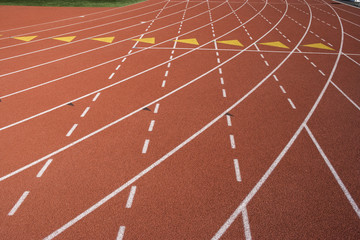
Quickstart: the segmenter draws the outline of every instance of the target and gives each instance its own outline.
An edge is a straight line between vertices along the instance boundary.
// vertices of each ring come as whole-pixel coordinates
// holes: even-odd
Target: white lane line
[[[326,75],[319,69],[318,71],[324,76]]]
[[[274,74],[273,76],[276,81],[279,81],[276,75]]]
[[[167,66],[169,69],[171,65],[171,62],[169,62]]]
[[[168,69],[165,73],[165,77],[167,77],[169,72]]]
[[[357,65],[360,66],[360,64],[346,54],[345,53],[341,53],[345,56]]]
[[[126,208],[131,208],[134,198],[136,190],[136,186],[132,186],[131,189],[126,205]]]
[[[90,107],[87,107],[83,112],[81,115],[81,117],[84,117],[88,111],[89,111]]]
[[[165,87],[166,83],[166,80],[163,80],[162,85],[161,87]]]
[[[268,66],[269,66],[268,62],[266,60],[264,61],[267,67]]]
[[[317,67],[312,61],[311,64],[312,65],[315,67]]]
[[[124,236],[125,230],[125,226],[120,226],[117,236],[116,240],[122,240]]]
[[[309,59],[305,54],[304,57],[306,60],[310,60]]]
[[[283,93],[287,93],[286,92],[282,85],[279,85],[279,86]]]
[[[220,81],[223,86],[224,84],[224,80],[221,76]]]
[[[263,58],[264,60],[264,58],[263,54],[260,54],[261,58]]]
[[[220,63],[221,63],[219,58],[217,58],[217,62]]]
[[[118,65],[116,69],[117,71],[119,69],[121,65]]]
[[[232,126],[231,117],[228,115],[226,115],[227,120],[227,124],[228,126]]]
[[[234,164],[236,179],[238,182],[241,182],[240,168],[239,166],[238,159],[234,159]]]
[[[99,96],[100,94],[100,92],[98,92],[94,97],[92,101],[95,102]]]
[[[8,214],[8,216],[10,216],[14,215],[17,210],[24,201],[26,197],[27,197],[30,192],[29,191],[25,191],[17,202]]]
[[[116,73],[112,73],[109,77],[108,79],[110,79],[108,80],[112,79],[115,74]]]
[[[360,107],[348,96],[333,82],[331,80],[331,84],[349,101],[360,111]]]
[[[236,148],[235,142],[234,135],[229,135],[230,139],[231,148],[234,149]]]
[[[312,133],[307,125],[308,124],[305,124],[305,128],[311,138],[317,149],[323,158],[328,167],[336,180],[340,187],[344,193],[349,202],[353,208],[358,217],[359,219],[360,217],[360,210],[356,203],[349,192],[339,176],[331,163],[323,151],[321,147]]]
[[[71,135],[78,125],[79,124],[74,124],[67,134],[66,135],[67,137],[71,136]]]
[[[150,133],[152,131],[155,123],[155,120],[151,120],[148,130]]]
[[[222,74],[222,68],[218,68],[219,74]]]
[[[227,97],[226,92],[226,90],[224,89],[222,89],[222,93],[224,98],[226,98]]]
[[[122,62],[125,62],[127,58],[125,58],[127,57],[123,58]]]
[[[244,228],[245,238],[246,240],[250,240],[252,239],[251,235],[250,226],[249,222],[248,215],[246,207],[242,210],[242,215]]]
[[[150,140],[148,139],[146,139],[143,146],[142,152],[144,155],[147,151]]]
[[[40,178],[48,167],[52,161],[52,159],[49,159],[44,165],[41,170],[40,170],[36,176],[38,178]]]
[[[159,107],[160,104],[158,102],[155,106],[154,113],[158,113]]]
[[[131,49],[128,53],[128,55],[132,53],[132,51]]]
[[[294,104],[290,98],[286,99],[288,100],[290,104],[293,109],[297,109],[296,108]]]

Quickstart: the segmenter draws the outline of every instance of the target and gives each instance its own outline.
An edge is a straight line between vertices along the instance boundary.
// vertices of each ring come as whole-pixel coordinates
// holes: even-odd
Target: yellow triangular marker
[[[115,37],[104,37],[102,38],[93,38],[90,40],[94,40],[103,42],[112,43]]]
[[[198,41],[196,40],[198,39],[192,38],[190,39],[185,39],[173,40],[176,42],[186,43],[188,44],[199,45]]]
[[[334,50],[332,51],[336,50],[332,48],[327,46],[328,45],[325,45],[321,43],[316,43],[314,44],[310,44],[304,45],[302,46],[309,47],[322,49],[329,50]]]
[[[65,37],[53,38],[53,39],[66,42],[71,42],[74,38],[75,40],[76,36],[67,36],[69,37]]]
[[[22,37],[12,37],[15,39],[25,41],[27,42],[32,40],[38,36],[24,36]]]
[[[280,48],[284,48],[288,49],[290,47],[288,47],[282,43],[278,41],[274,42],[260,43],[260,44],[268,46],[278,47]]]
[[[146,43],[155,44],[155,38],[143,38],[141,39],[131,39],[134,41],[142,42]]]
[[[217,43],[221,43],[230,45],[239,46],[243,47],[245,45],[241,44],[238,40],[226,40],[222,41],[217,41]]]

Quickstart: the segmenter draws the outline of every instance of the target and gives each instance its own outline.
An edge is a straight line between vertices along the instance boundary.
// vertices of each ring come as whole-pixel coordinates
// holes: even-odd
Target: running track
[[[0,239],[278,239],[360,239],[360,93],[360,10],[350,6],[324,0],[220,0],[170,1],[151,0],[122,8],[80,8],[0,7],[0,163]],[[53,39],[65,36],[67,41]]]

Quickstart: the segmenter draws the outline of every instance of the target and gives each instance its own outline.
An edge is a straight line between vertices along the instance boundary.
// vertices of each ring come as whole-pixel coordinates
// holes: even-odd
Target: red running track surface
[[[193,0],[150,0],[122,8],[63,8],[2,6],[0,10],[0,199],[0,239],[280,239],[360,239],[360,80],[360,9],[327,0]]]

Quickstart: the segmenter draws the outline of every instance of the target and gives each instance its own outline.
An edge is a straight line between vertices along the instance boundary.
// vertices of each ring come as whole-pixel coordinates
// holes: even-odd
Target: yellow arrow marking
[[[290,47],[288,47],[282,43],[278,41],[274,42],[260,43],[260,44],[268,46],[283,48],[289,49],[288,48]]]
[[[143,38],[141,39],[131,39],[134,41],[142,42],[146,43],[155,44],[155,38]]]
[[[313,43],[315,44],[310,44],[304,45],[302,46],[309,47],[323,49],[327,50],[331,50],[335,51],[336,50],[328,46],[321,43]]]
[[[115,38],[116,37],[105,37],[101,38],[93,38],[90,40],[94,40],[108,43],[112,43]]]
[[[188,44],[199,45],[199,44],[197,40],[198,39],[192,38],[190,39],[183,39],[173,40],[176,42],[186,43]]]
[[[75,40],[76,36],[67,36],[69,37],[65,37],[53,38],[53,39],[66,42],[71,42],[74,38]]]
[[[222,41],[217,41],[217,43],[221,43],[231,45],[243,47],[244,45],[237,40],[226,40]]]
[[[38,36],[24,36],[22,37],[12,37],[15,39],[25,41],[27,42],[32,40]]]

